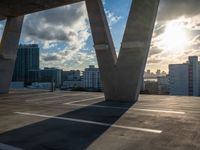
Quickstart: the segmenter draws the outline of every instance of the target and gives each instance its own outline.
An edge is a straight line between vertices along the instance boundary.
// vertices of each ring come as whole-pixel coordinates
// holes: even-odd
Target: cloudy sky
[[[96,65],[96,60],[91,33],[86,10],[85,2],[79,3],[49,10],[28,15],[25,18],[23,29],[20,42],[24,44],[33,43],[39,44],[41,51],[41,67],[47,66],[50,67],[57,67],[65,70],[76,69],[82,69],[91,64]],[[150,52],[146,69],[150,69],[154,71],[158,69],[168,71],[168,64],[173,63],[181,63],[186,61],[188,56],[192,55],[196,55],[200,57],[200,0],[161,0],[158,14],[153,36]],[[116,50],[118,52],[126,24],[127,18],[132,0],[104,0],[104,6],[115,44]],[[3,20],[0,24],[0,37],[1,37],[5,22]]]

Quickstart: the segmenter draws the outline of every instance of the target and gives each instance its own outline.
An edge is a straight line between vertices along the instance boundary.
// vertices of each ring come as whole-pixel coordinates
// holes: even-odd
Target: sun
[[[175,22],[171,22],[167,24],[164,32],[162,42],[163,48],[170,52],[176,53],[177,52],[184,51],[187,46],[188,41],[188,37],[186,31],[183,27],[181,23],[173,21]]]

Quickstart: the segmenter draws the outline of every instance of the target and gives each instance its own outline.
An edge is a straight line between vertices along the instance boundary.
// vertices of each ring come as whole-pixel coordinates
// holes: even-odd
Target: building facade
[[[81,71],[79,70],[72,70],[68,71],[62,71],[62,82],[67,81],[80,81],[81,79]]]
[[[169,81],[170,91],[170,95],[174,95],[191,96],[200,96],[200,85],[199,87],[200,81],[200,64],[198,61],[198,57],[196,56],[191,56],[188,61],[187,63],[181,64],[173,64],[169,65]]]
[[[161,76],[157,77],[158,87],[158,94],[161,95],[169,95],[169,76],[167,75],[165,76]]]
[[[63,72],[59,69],[53,68],[45,68],[42,70],[40,70],[40,82],[51,82],[55,83],[55,85],[58,89],[61,85],[61,72]]]
[[[101,82],[99,69],[92,65],[90,65],[88,69],[87,67],[83,73],[83,82],[84,88],[89,89],[98,90],[102,90],[102,84]]]
[[[30,44],[28,45],[19,45],[18,51],[17,53],[17,57],[15,65],[14,74],[13,72],[13,77],[12,81],[21,81],[25,82],[25,85],[30,83],[29,79],[30,81],[29,72],[31,70],[39,70],[39,48],[37,44]]]
[[[64,89],[68,89],[81,88],[83,87],[83,81],[82,80],[79,80],[75,81],[64,81],[63,84],[62,88]]]
[[[39,82],[41,78],[41,75],[40,70],[29,70],[28,74],[29,72],[28,80],[30,83]]]
[[[192,56],[194,57],[189,57],[188,66],[188,79],[189,77],[188,84],[189,84],[188,87],[189,90],[188,91],[189,96],[198,96],[200,95],[199,90],[199,76],[200,78],[199,71],[199,66],[198,57],[196,56]]]

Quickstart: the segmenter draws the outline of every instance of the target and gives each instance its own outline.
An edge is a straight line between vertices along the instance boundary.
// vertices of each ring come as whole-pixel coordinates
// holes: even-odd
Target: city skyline
[[[13,88],[22,88],[24,87],[36,89],[49,89],[53,91],[54,87],[58,88],[62,90],[78,90],[85,91],[89,90],[96,91],[103,91],[103,83],[101,79],[99,68],[98,68],[93,65],[89,65],[89,67],[82,70],[73,70],[65,71],[61,69],[57,68],[52,68],[44,67],[44,69],[39,67],[39,48],[37,44],[30,44],[28,45],[20,45],[18,49],[17,58],[14,71],[13,78],[11,86]],[[199,85],[200,79],[200,63],[197,56],[189,56],[187,61],[180,64],[169,64],[169,74],[163,71],[158,69],[155,73],[150,70],[145,71],[143,75],[143,83],[142,81],[140,92],[144,94],[179,95],[200,96],[200,89]]]
[[[97,66],[95,54],[93,47],[89,24],[84,2],[79,3],[54,9],[46,11],[35,13],[31,15],[27,15],[24,22],[23,30],[20,42],[24,44],[33,43],[38,43],[41,49],[41,67],[47,66],[48,67],[57,67],[66,70],[77,69],[82,70],[90,64]],[[168,70],[168,64],[186,62],[188,55],[193,55],[200,56],[200,12],[198,8],[200,1],[196,0],[181,0],[176,1],[170,0],[167,1],[161,0],[153,37],[146,70],[149,69],[155,72],[158,69],[166,71]],[[123,0],[116,1],[112,0],[104,0],[104,4],[117,51],[119,49],[125,26],[123,24],[126,22],[131,2],[130,0],[126,0],[126,4]],[[0,35],[2,34],[4,23],[1,21],[0,28]]]

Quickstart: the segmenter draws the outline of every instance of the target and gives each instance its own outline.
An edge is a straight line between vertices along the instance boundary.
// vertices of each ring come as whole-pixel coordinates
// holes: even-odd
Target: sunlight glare
[[[163,37],[163,47],[168,51],[173,52],[171,53],[175,52],[179,52],[184,50],[187,46],[187,44],[188,40],[187,35],[185,30],[180,23],[176,22],[171,22],[167,24]]]

